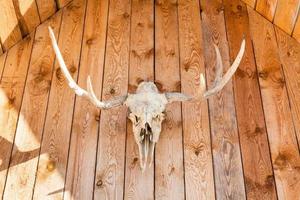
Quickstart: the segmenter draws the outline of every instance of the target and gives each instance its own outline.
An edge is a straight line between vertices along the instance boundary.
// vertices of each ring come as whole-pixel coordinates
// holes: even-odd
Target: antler
[[[114,107],[119,106],[123,104],[127,97],[127,95],[118,97],[112,100],[106,101],[102,101],[98,100],[94,92],[92,85],[90,76],[88,76],[87,81],[87,91],[78,86],[76,82],[74,81],[67,68],[56,41],[55,36],[51,27],[48,27],[50,36],[52,43],[53,48],[55,52],[61,70],[68,82],[70,88],[74,90],[74,91],[78,96],[82,96],[86,97],[97,107],[103,109],[108,109]]]
[[[222,78],[223,70],[223,68],[222,59],[218,48],[215,44],[214,46],[216,54],[217,63],[216,64],[216,77],[212,88],[206,91],[206,87],[204,75],[200,73],[200,90],[199,95],[193,96],[194,97],[181,93],[165,93],[166,97],[168,100],[168,102],[180,101],[199,100],[205,99],[219,92],[227,84],[234,74],[238,67],[241,61],[245,51],[245,40],[244,38],[241,44],[240,50],[235,60],[226,73]]]

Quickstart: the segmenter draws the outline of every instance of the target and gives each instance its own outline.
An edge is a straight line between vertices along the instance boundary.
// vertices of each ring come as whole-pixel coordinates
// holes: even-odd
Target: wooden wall
[[[0,0],[0,55],[19,41],[34,30],[38,25],[47,19],[55,13],[59,9],[63,7],[72,0]]]
[[[292,36],[293,37],[299,42],[300,42],[300,14],[299,10],[300,6],[300,0],[242,0],[246,3],[253,8],[263,16],[273,23],[285,32]]]

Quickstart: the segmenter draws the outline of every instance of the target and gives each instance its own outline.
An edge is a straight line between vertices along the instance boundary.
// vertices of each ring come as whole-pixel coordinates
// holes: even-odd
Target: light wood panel
[[[132,0],[131,32],[130,51],[129,88],[129,93],[134,93],[136,90],[140,82],[145,81],[154,81],[154,9],[153,0],[147,0],[143,1],[137,0]],[[127,120],[127,137],[126,156],[125,177],[125,199],[145,199],[149,200],[154,199],[154,164],[143,173],[140,167],[140,164],[138,147],[135,141],[130,120]]]
[[[283,69],[287,86],[293,119],[298,141],[298,146],[300,143],[300,87],[299,89],[300,83],[300,44],[284,32],[278,28],[276,28],[276,33],[278,44],[279,50],[279,54]]]
[[[208,108],[207,101],[201,102],[193,102],[183,103],[182,108],[183,137],[184,141],[184,159],[185,175],[186,197],[188,199],[213,199],[215,198],[213,170],[212,160],[211,143],[209,124]],[[190,1],[180,0],[178,6],[180,59],[181,85],[182,92],[192,95],[198,94],[199,90],[199,79],[200,73],[205,73],[205,70],[203,54],[203,43],[201,22],[199,2],[196,0]]]
[[[59,9],[65,6],[73,0],[56,0],[58,8]]]
[[[277,199],[269,148],[264,116],[262,105],[255,60],[250,34],[249,25],[249,21],[246,4],[238,0],[223,0],[228,41],[230,49],[230,62],[232,63],[236,56],[240,48],[240,43],[245,36],[246,42],[246,50],[242,61],[233,80],[235,99],[235,103],[242,155],[247,199]]]
[[[243,0],[244,2],[253,8],[255,8],[256,2],[257,1],[261,1],[259,0]]]
[[[2,75],[5,64],[6,59],[7,55],[7,53],[2,54],[4,55],[0,55],[0,81],[2,76]]]
[[[230,80],[222,90],[222,91],[209,99],[210,122],[212,138],[212,144],[215,178],[216,194],[217,198],[224,199],[246,199],[245,193],[241,155],[239,145],[239,139],[237,127],[236,117],[232,87],[232,83]],[[224,72],[228,70],[230,66],[229,58],[228,45],[226,38],[226,34],[224,18],[224,12],[218,9],[222,6],[222,0],[201,0],[202,16],[202,25],[204,40],[204,51],[206,68],[207,82],[207,87],[209,88],[213,87],[215,78],[216,66],[216,56],[213,44],[217,45],[220,50],[223,61],[224,68]]]
[[[35,0],[12,0],[17,18],[19,23],[21,32],[23,36],[25,36],[29,33],[33,31],[40,23],[40,20],[36,2]]]
[[[114,199],[116,200],[123,199],[124,191],[124,178],[126,134],[126,116],[127,112],[126,108],[124,106],[120,107],[101,111],[100,122],[100,129],[97,153],[97,157],[94,198],[102,200],[107,199]],[[129,60],[130,32],[131,5],[130,0],[110,0],[108,26],[104,71],[102,99],[107,100],[113,98],[113,97],[127,94]]]
[[[6,60],[0,84],[0,147],[0,158],[1,162],[0,173],[0,197],[2,200],[5,184],[11,153],[13,146],[16,128],[19,115],[27,72],[29,64],[33,41],[34,33],[32,34],[9,50]]]
[[[55,62],[55,70],[53,74],[50,94],[42,142],[41,143],[41,154],[39,160],[33,199],[45,199],[49,198],[58,199],[63,199],[63,190],[67,164],[71,126],[72,121],[75,95],[73,90],[70,89],[61,72],[58,62]],[[81,49],[81,45],[86,4],[86,0],[74,0],[70,5],[63,10],[62,23],[59,35],[60,35],[58,43],[63,56],[68,67],[74,79],[77,80],[77,74],[79,66],[79,61]]]
[[[297,144],[291,111],[290,110],[289,101],[286,89],[285,80],[283,75],[279,58],[277,45],[274,28],[272,24],[266,20],[262,19],[259,15],[251,9],[248,9],[250,24],[250,28],[252,36],[259,77],[264,111],[266,120],[266,124],[271,151],[272,160],[274,171],[278,196],[279,199],[299,199],[300,176],[299,172],[300,162],[299,150]]]
[[[23,98],[22,105],[20,110],[21,114],[18,121],[12,156],[11,157],[10,162],[4,195],[4,199],[32,199],[33,188],[38,160],[41,140],[48,102],[48,95],[49,95],[54,63],[54,56],[48,32],[48,26],[53,27],[57,37],[61,19],[61,12],[60,12],[50,20],[38,27],[35,36],[31,58]]]
[[[291,35],[294,28],[295,23],[297,18],[298,13],[300,4],[300,0],[278,0],[278,3],[274,19],[274,24],[281,28],[282,29],[287,33],[290,35]]]
[[[162,127],[162,130],[159,141],[156,146],[155,157],[155,199],[184,199],[185,188],[184,183],[182,135],[182,129],[181,106],[179,102],[175,102],[167,105],[166,112],[166,118]],[[160,1],[155,1],[155,82],[161,92],[177,92],[181,90],[179,60],[178,21],[177,5],[176,1],[168,0],[162,0]]]
[[[278,0],[257,0],[256,8],[256,12],[257,11],[269,20],[269,21],[273,21],[275,13]]]
[[[68,162],[64,199],[93,199],[93,192],[95,175],[96,157],[96,153],[98,137],[99,123],[99,119],[100,111],[88,100],[81,97],[76,97],[75,109],[72,126],[71,139]],[[89,0],[87,6],[81,57],[78,84],[84,88],[86,88],[87,75],[90,75],[93,83],[93,87],[97,96],[101,98],[104,59],[105,49],[108,12],[108,0]]]
[[[300,42],[300,19],[299,15],[300,17],[300,13],[299,11],[298,16],[293,32],[293,35],[292,36],[296,39],[299,44]]]
[[[12,1],[8,0],[0,0],[0,27],[1,27],[0,31],[0,35],[1,41],[3,45],[3,50],[5,51],[14,45],[14,44],[22,39],[22,37],[20,29]]]
[[[57,7],[55,0],[36,0],[38,10],[41,22],[45,21],[48,18],[56,12],[57,8],[56,5]]]

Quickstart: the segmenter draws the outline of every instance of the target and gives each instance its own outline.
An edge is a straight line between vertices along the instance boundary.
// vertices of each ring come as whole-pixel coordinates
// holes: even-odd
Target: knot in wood
[[[103,181],[101,179],[97,181],[96,184],[97,187],[102,187],[103,185]]]
[[[56,163],[55,165],[55,161],[49,161],[47,165],[47,169],[50,173],[51,172],[55,169]]]
[[[125,19],[129,18],[130,15],[126,12],[124,14],[123,12],[123,16]]]
[[[237,10],[242,11],[242,6],[241,5],[237,5]]]

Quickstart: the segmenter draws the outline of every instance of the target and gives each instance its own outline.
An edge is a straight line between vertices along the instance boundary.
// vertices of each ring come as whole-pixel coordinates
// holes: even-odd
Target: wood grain
[[[55,0],[36,0],[38,10],[41,22],[43,22],[51,16],[57,11],[56,3]]]
[[[3,53],[5,54],[0,55],[0,79],[1,81],[2,74],[4,69],[5,63],[7,57],[7,53]]]
[[[0,84],[0,161],[1,159],[0,168],[0,197],[2,200],[5,184],[11,153],[13,146],[16,128],[19,115],[27,72],[29,64],[33,41],[34,33],[33,33],[9,50],[7,56]]]
[[[268,20],[272,22],[274,18],[275,13],[278,0],[257,0],[256,11],[257,11],[262,15],[268,19]]]
[[[74,104],[75,93],[69,87],[60,70],[58,62],[55,62],[55,66],[52,81],[48,107],[41,146],[41,154],[39,160],[33,199],[45,199],[49,198],[58,199],[63,199],[63,192],[67,163],[71,128]],[[83,26],[86,4],[86,0],[74,0],[69,6],[65,7],[63,11],[62,22],[58,44],[67,65],[75,81],[76,81],[80,55],[83,30]]]
[[[247,199],[275,199],[277,198],[271,160],[263,110],[262,105],[254,54],[250,35],[248,14],[246,4],[238,0],[223,0],[224,8],[228,41],[230,49],[230,62],[233,62],[240,48],[240,43],[245,36],[246,41],[246,49],[244,57],[239,67],[233,80],[238,127],[240,138],[240,143],[242,155]]]
[[[8,0],[0,0],[0,27],[1,27],[0,31],[0,35],[1,41],[3,45],[3,50],[5,51],[14,45],[14,44],[22,39],[22,37],[20,29],[16,15],[12,1]]]
[[[274,24],[281,28],[283,30],[290,35],[291,35],[295,25],[298,13],[300,6],[300,0],[278,0],[278,3],[274,19]]]
[[[186,191],[186,199],[215,199],[214,183],[211,144],[209,124],[208,105],[206,100],[202,102],[193,102],[183,103],[182,108],[182,117],[184,140],[184,159]],[[195,0],[189,1],[180,0],[178,6],[180,59],[181,85],[181,91],[186,94],[195,95],[199,93],[199,77],[200,73],[205,73],[204,59],[203,54],[203,43],[201,22],[199,2]]]
[[[125,164],[126,128],[126,108],[123,106],[115,108],[101,111],[99,139],[97,153],[97,157],[94,198],[103,200],[106,199],[114,199],[116,200],[123,199],[124,191]],[[113,97],[127,94],[128,84],[129,53],[130,35],[130,21],[131,5],[130,0],[110,0],[106,50],[105,59],[103,84],[102,99],[108,100]]]
[[[1,37],[0,39],[0,56],[4,53],[3,50],[1,41]]]
[[[295,38],[298,42],[299,44],[300,42],[300,19],[299,15],[300,17],[300,13],[299,11],[298,16],[296,23],[294,27],[293,34],[292,33],[293,38]]]
[[[65,6],[73,0],[56,0],[58,8],[59,9],[63,8]]]
[[[99,119],[100,111],[91,102],[84,98],[80,97],[76,97],[75,109],[72,126],[71,138],[65,188],[64,199],[92,199],[93,197],[94,180],[95,176],[96,155],[99,125]],[[101,95],[104,59],[106,38],[108,11],[108,0],[89,0],[87,6],[86,17],[85,19],[84,32],[79,75],[78,80],[78,84],[84,88],[86,88],[87,75],[92,79],[96,94],[99,98]]]
[[[292,116],[290,109],[288,96],[287,94],[285,80],[282,71],[278,51],[274,28],[270,22],[264,19],[251,9],[248,9],[250,25],[258,71],[262,97],[263,106],[265,115],[267,131],[268,131],[272,159],[278,196],[279,199],[299,199],[300,175],[299,171],[300,165],[300,159]]]
[[[235,109],[234,102],[234,97],[232,89],[232,83],[230,80],[222,90],[222,91],[209,99],[210,122],[212,138],[212,145],[214,168],[215,175],[216,197],[222,199],[246,199],[245,192],[243,174],[243,170],[240,151]],[[226,34],[224,18],[224,13],[221,8],[222,6],[222,1],[218,0],[208,1],[210,0],[201,0],[202,18],[202,25],[204,40],[204,51],[207,79],[207,87],[209,88],[213,87],[215,76],[216,56],[213,44],[217,45],[220,50],[224,68],[224,72],[228,70],[231,64],[229,60],[228,44],[226,40]]]
[[[300,82],[300,44],[292,38],[287,34],[278,28],[276,28],[276,33],[278,44],[279,54],[283,69],[286,81],[287,88],[290,102],[293,119],[298,141],[298,146],[300,143],[300,88],[299,90]]]
[[[147,0],[143,1],[137,0],[132,0],[131,34],[130,49],[130,58],[129,81],[129,93],[135,93],[140,82],[145,81],[154,81],[154,9],[153,0]],[[149,200],[154,199],[154,167],[153,165],[143,173],[140,167],[139,160],[139,153],[137,144],[135,142],[132,127],[132,123],[127,119],[127,133],[125,177],[125,199],[142,199]]]
[[[22,35],[25,36],[29,33],[33,31],[40,23],[40,20],[36,2],[35,0],[12,0],[16,14],[19,24]]]
[[[22,104],[20,111],[21,115],[19,118],[16,132],[15,141],[9,167],[4,195],[4,199],[32,199],[33,188],[38,160],[40,145],[46,113],[54,63],[54,52],[53,52],[48,32],[48,26],[53,27],[57,37],[60,25],[61,17],[61,11],[57,15],[37,28],[28,72]]]
[[[155,154],[155,199],[184,199],[185,188],[184,185],[183,152],[181,106],[179,102],[175,102],[168,105],[166,109],[166,119],[163,123],[162,130],[159,141],[157,144]],[[177,0],[157,0],[155,3],[155,81],[161,92],[172,92],[180,91],[180,79],[179,56],[178,25]]]
[[[252,7],[253,8],[255,8],[256,2],[260,0],[241,0],[243,1],[248,5]]]

